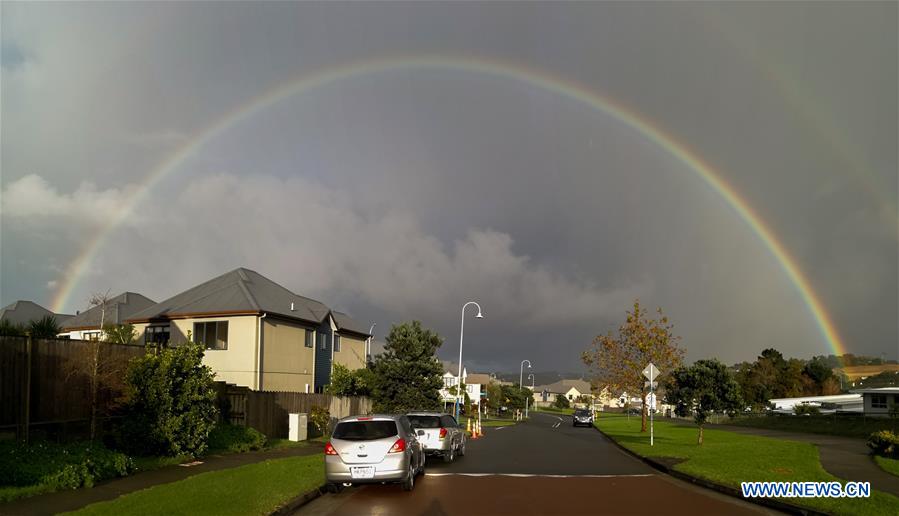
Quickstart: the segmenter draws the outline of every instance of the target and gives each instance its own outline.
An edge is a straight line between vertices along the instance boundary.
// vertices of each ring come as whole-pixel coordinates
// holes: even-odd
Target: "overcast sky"
[[[376,321],[379,340],[392,323],[417,318],[446,337],[441,357],[456,360],[461,304],[479,300],[486,319],[466,321],[465,359],[472,369],[513,371],[527,357],[536,369],[580,370],[579,354],[597,334],[618,326],[634,297],[670,314],[690,360],[712,356],[731,362],[753,358],[766,346],[803,358],[831,352],[802,296],[766,245],[728,203],[667,150],[611,115],[530,82],[478,72],[434,67],[372,71],[288,97],[218,132],[120,217],[153,170],[223,117],[286,81],[352,63],[409,55],[511,63],[585,88],[631,110],[698,154],[757,212],[806,276],[851,352],[897,358],[897,266],[897,6],[896,2],[688,3],[187,3],[2,3],[2,191],[0,303],[28,298],[50,308],[74,261],[106,227],[114,227],[63,307],[68,312],[85,309],[90,292],[131,290],[161,300],[238,266],[249,267],[295,291],[347,311],[364,324]]]

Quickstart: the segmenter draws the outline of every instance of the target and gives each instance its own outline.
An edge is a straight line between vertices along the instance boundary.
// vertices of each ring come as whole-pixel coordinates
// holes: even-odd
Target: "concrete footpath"
[[[821,464],[826,471],[844,480],[853,481],[868,481],[874,489],[899,497],[899,478],[884,471],[875,463],[870,455],[864,439],[808,433],[800,433],[723,424],[708,425],[706,428],[726,430],[737,433],[812,443],[818,448]]]
[[[175,465],[103,482],[89,488],[55,492],[23,499],[0,505],[0,515],[51,515],[78,509],[93,503],[114,499],[122,495],[157,485],[178,481],[202,473],[233,468],[274,459],[318,454],[322,452],[321,443],[313,442],[306,446],[221,455],[211,455],[201,459],[201,464],[191,466]]]

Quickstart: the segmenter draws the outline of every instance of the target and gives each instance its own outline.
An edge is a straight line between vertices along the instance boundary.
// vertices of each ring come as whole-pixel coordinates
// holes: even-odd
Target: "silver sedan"
[[[368,416],[353,416],[341,419],[337,424],[324,450],[326,479],[331,490],[336,491],[345,485],[364,483],[401,482],[405,491],[413,490],[416,476],[423,473],[425,468],[425,456],[419,438],[425,434],[423,430],[414,430],[409,419],[403,415],[372,415]]]

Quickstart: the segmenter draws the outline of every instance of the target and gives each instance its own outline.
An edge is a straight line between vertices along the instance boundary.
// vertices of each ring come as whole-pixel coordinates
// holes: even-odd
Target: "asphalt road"
[[[390,515],[488,515],[663,514],[710,514],[717,515],[772,514],[769,510],[686,483],[661,474],[620,450],[593,428],[572,428],[571,418],[537,413],[526,423],[504,428],[489,428],[484,438],[469,442],[466,456],[451,464],[444,464],[441,459],[429,460],[425,477],[419,479],[412,493],[405,492],[397,485],[372,485],[345,489],[342,493],[325,495],[297,511],[298,515],[356,515],[367,514]]]

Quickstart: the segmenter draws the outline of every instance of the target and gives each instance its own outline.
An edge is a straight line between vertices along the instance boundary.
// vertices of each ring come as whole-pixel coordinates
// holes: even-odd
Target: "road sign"
[[[644,388],[647,388],[654,389],[658,388],[658,382],[651,382],[648,381],[644,382]]]
[[[652,382],[658,376],[659,372],[655,365],[651,362],[643,369],[642,373],[648,380]]]
[[[651,393],[647,395],[647,405],[650,409],[654,409],[656,406],[656,397],[655,393]]]

